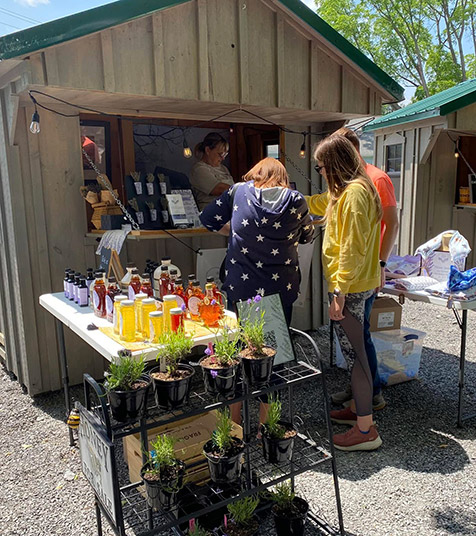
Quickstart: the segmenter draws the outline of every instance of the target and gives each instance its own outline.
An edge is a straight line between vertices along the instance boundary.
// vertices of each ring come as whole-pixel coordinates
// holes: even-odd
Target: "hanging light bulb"
[[[184,135],[183,146],[183,156],[188,159],[192,157],[192,151],[188,145],[188,144]]]
[[[299,156],[304,159],[306,156],[306,133],[303,133],[303,140],[302,144],[300,148]]]
[[[454,156],[455,158],[459,158],[459,146],[458,148],[459,142],[459,138],[455,143],[455,149]]]
[[[38,111],[35,108],[34,114],[33,112],[31,123],[29,129],[30,127],[30,132],[33,134],[39,134],[40,132],[40,119]]]

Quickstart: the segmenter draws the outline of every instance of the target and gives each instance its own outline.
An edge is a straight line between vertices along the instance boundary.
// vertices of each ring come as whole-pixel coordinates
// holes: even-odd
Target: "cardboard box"
[[[209,440],[216,426],[218,411],[214,410],[197,416],[186,418],[176,422],[154,428],[148,431],[149,447],[150,449],[150,441],[155,439],[158,435],[166,433],[178,439],[175,448],[177,458],[184,461],[187,465],[194,464],[194,466],[187,469],[187,480],[194,482],[206,480],[209,478],[208,464],[202,452],[204,444]],[[139,433],[124,438],[123,443],[124,457],[129,469],[129,475],[131,483],[141,481],[140,472],[142,465],[142,447]],[[243,429],[238,425],[233,423],[232,435],[241,439],[243,435]]]
[[[370,317],[370,331],[379,331],[399,329],[401,325],[402,307],[397,301],[392,298],[386,297],[377,297],[374,302]]]
[[[417,378],[421,359],[423,340],[426,335],[424,332],[404,327],[400,329],[372,333],[372,339],[376,349],[379,374],[383,385],[392,385],[411,380]]]

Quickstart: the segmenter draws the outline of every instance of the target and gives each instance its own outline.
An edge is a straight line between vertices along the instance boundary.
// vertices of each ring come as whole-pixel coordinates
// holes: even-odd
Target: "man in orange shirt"
[[[383,214],[381,223],[380,262],[381,270],[381,285],[371,297],[366,301],[365,308],[364,331],[364,342],[373,379],[373,410],[379,410],[384,408],[386,403],[381,392],[381,380],[378,372],[376,351],[370,333],[370,315],[375,298],[378,292],[385,284],[385,267],[394,245],[398,232],[399,225],[396,198],[393,185],[389,176],[382,170],[370,164],[366,164],[365,169],[375,186],[381,199]],[[344,127],[333,133],[345,137],[351,142],[360,154],[360,140],[353,130]],[[337,404],[343,404],[352,398],[350,383],[346,390],[336,393],[331,396],[332,401]]]

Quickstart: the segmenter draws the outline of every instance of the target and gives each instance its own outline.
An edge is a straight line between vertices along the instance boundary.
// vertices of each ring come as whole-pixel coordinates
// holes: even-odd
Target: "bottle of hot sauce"
[[[96,271],[96,278],[93,289],[93,303],[94,311],[95,315],[102,318],[106,318],[106,287],[104,281],[104,275],[102,271]]]
[[[200,286],[200,282],[196,279],[192,284],[192,293],[188,299],[188,307],[190,314],[190,318],[195,321],[200,320],[199,308],[204,299],[204,295]]]
[[[141,286],[141,281],[138,270],[136,268],[132,270],[131,275],[131,279],[129,283],[128,289],[128,293],[129,299],[130,300],[134,301],[135,297],[136,294],[140,292]]]
[[[149,297],[153,297],[153,289],[151,284],[150,277],[149,273],[146,273],[142,274],[142,282],[140,290],[141,293],[145,293]]]
[[[116,281],[116,277],[109,277],[108,280],[108,285],[106,293],[106,317],[109,322],[113,322],[114,312],[114,305],[115,297],[121,293]]]

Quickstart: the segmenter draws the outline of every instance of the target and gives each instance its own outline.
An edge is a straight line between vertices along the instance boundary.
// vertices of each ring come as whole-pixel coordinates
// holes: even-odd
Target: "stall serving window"
[[[403,145],[400,143],[396,144],[386,145],[385,158],[385,170],[391,179],[394,186],[396,198],[398,203],[400,199],[401,185],[402,163],[402,151]]]

